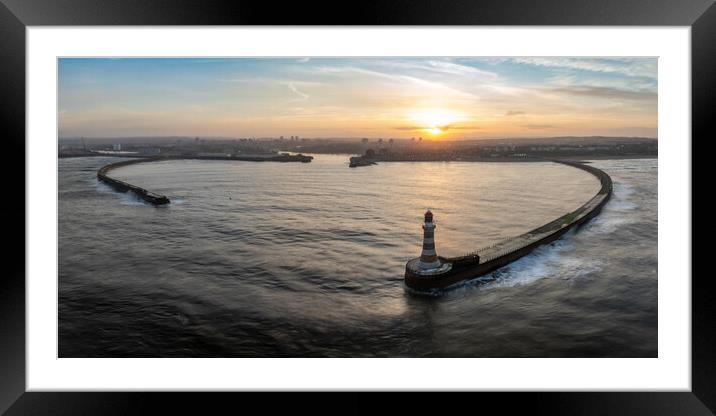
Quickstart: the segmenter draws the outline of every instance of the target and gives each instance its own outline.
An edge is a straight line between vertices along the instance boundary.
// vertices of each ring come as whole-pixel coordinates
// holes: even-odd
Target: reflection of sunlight
[[[442,189],[448,189],[454,186],[456,178],[454,174],[456,166],[448,164],[432,165],[416,166],[411,173],[411,177],[414,183],[419,185],[413,192],[412,196],[418,199],[424,199],[428,201],[435,196],[435,190]],[[423,208],[429,208],[427,206]]]

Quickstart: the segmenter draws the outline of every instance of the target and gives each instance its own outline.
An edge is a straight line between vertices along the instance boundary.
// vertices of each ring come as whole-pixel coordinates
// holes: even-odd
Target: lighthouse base
[[[448,272],[452,267],[452,263],[443,260],[445,259],[439,258],[434,267],[425,268],[423,264],[422,265],[419,258],[414,258],[409,261],[406,265],[406,270],[413,274],[417,276],[433,276],[442,274]]]

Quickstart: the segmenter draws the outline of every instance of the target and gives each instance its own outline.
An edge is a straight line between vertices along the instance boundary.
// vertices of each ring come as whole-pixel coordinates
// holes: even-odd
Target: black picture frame
[[[716,7],[711,0],[692,0],[686,1],[564,0],[545,2],[530,0],[448,1],[398,0],[380,2],[284,3],[245,1],[222,2],[195,0],[0,0],[0,88],[3,149],[7,157],[2,166],[4,194],[8,199],[2,206],[5,234],[4,271],[0,286],[0,411],[10,414],[139,414],[160,410],[166,414],[169,405],[181,410],[208,413],[209,409],[229,403],[233,412],[246,405],[235,394],[197,393],[84,393],[26,392],[25,362],[25,182],[19,180],[18,173],[25,170],[25,128],[25,26],[126,25],[441,25],[691,26],[692,68],[692,136],[706,140],[714,107],[716,63]],[[477,412],[496,405],[501,413],[521,412],[578,415],[646,415],[650,414],[703,415],[716,414],[716,308],[712,299],[713,287],[706,272],[692,277],[692,389],[688,392],[479,393],[437,398],[418,393],[400,397],[393,403],[404,414],[412,408],[443,413],[453,404],[468,405]],[[377,402],[346,393],[329,395],[330,401],[312,394],[293,394],[279,401],[258,394],[265,411],[305,409],[330,413],[367,413],[377,409]],[[332,401],[340,402],[340,408],[334,407]]]

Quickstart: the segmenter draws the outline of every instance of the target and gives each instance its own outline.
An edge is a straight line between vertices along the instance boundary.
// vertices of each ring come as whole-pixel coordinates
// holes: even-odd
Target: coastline
[[[549,162],[557,160],[576,162],[594,160],[618,160],[641,159],[658,159],[658,156],[648,155],[596,155],[592,156],[570,155],[568,156],[562,156],[546,158],[534,157],[505,157],[473,158],[466,159],[462,158],[438,158],[432,159],[428,158],[422,159],[412,159],[395,157],[391,158],[367,158],[364,156],[357,156],[351,157],[351,167],[359,167],[375,165],[381,162],[399,163],[400,162],[460,162],[505,163],[522,163]]]

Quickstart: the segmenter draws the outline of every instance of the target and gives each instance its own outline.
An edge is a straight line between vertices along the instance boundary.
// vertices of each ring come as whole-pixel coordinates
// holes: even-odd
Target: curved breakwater
[[[113,169],[134,164],[159,160],[158,158],[139,158],[112,163],[104,166],[97,171],[97,179],[107,184],[119,192],[132,192],[142,199],[154,205],[162,205],[170,203],[169,197],[151,192],[145,189],[111,177],[107,173]]]
[[[552,162],[563,164],[583,170],[593,175],[600,180],[600,190],[591,199],[574,211],[521,235],[504,240],[488,247],[482,248],[462,256],[449,258],[441,257],[441,262],[451,264],[451,268],[444,273],[428,274],[420,274],[415,272],[414,264],[419,259],[412,259],[406,264],[405,283],[410,289],[425,290],[443,289],[461,282],[477,278],[493,271],[525,256],[530,253],[539,246],[553,242],[565,234],[570,230],[579,226],[596,216],[611,197],[613,186],[610,176],[600,169],[582,163],[562,160],[553,160]]]
[[[248,155],[240,156],[195,156],[191,155],[160,157],[138,158],[112,163],[104,166],[98,170],[97,175],[98,179],[120,192],[132,192],[142,199],[154,205],[162,205],[170,203],[169,198],[164,195],[160,195],[149,191],[145,189],[111,177],[106,174],[111,170],[120,167],[139,163],[166,160],[179,159],[218,160],[232,160],[258,162],[293,162],[310,163],[313,157],[300,154],[293,155],[287,154],[273,156],[252,156]]]
[[[445,272],[426,274],[422,274],[415,270],[414,263],[419,259],[412,259],[406,264],[405,277],[405,284],[412,289],[423,290],[442,289],[464,281],[479,277],[506,265],[528,254],[538,247],[556,240],[572,229],[584,223],[598,214],[611,196],[613,186],[611,178],[604,171],[582,163],[562,160],[553,160],[552,162],[563,164],[586,171],[600,180],[600,189],[591,199],[577,209],[524,234],[501,241],[488,247],[484,247],[462,256],[448,258],[440,257],[441,262],[451,265]],[[144,200],[155,205],[164,205],[170,202],[168,197],[150,192],[143,188],[109,177],[108,172],[113,169],[139,163],[160,160],[165,158],[141,158],[112,163],[99,169],[97,173],[97,178],[120,192],[132,192]]]

